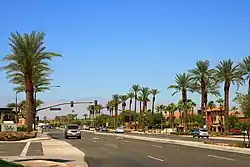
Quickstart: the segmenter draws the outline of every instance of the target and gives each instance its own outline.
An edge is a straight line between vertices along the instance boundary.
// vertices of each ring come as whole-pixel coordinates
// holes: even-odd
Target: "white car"
[[[115,131],[115,133],[124,133],[124,129],[122,128],[117,128]]]

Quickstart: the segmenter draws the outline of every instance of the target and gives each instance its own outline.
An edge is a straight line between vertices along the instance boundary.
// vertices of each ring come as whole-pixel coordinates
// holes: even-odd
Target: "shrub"
[[[23,127],[17,127],[17,131],[21,132],[25,132],[28,131],[27,127],[25,126],[21,126]]]
[[[0,141],[16,141],[23,140],[31,138],[35,138],[36,137],[36,133],[34,132],[0,132]]]

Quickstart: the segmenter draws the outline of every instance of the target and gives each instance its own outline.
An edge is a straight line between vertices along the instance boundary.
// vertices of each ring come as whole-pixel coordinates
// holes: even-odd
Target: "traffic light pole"
[[[57,104],[42,108],[35,110],[38,111],[39,111],[47,109],[54,107],[65,105],[68,105],[72,103],[70,102],[64,102],[66,103],[61,103]],[[76,101],[78,102],[73,102],[73,104],[91,104],[94,102],[90,101]]]

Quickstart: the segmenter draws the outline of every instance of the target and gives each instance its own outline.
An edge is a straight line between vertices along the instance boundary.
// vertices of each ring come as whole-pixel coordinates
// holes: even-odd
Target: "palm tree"
[[[140,90],[140,85],[139,85],[135,84],[137,85],[132,85],[131,91],[134,93],[134,110],[136,114],[137,106],[137,95]]]
[[[33,116],[34,104],[34,87],[33,78],[35,72],[42,71],[50,71],[50,69],[47,60],[51,60],[55,56],[60,56],[59,54],[47,52],[45,51],[46,47],[43,46],[44,42],[44,38],[45,34],[38,32],[40,33],[33,32],[30,34],[24,33],[26,34],[22,35],[17,32],[15,33],[11,33],[11,37],[9,39],[12,53],[6,56],[3,60],[9,62],[9,64],[2,68],[6,70],[8,77],[12,83],[16,84],[21,85],[21,83],[17,83],[17,78],[24,78],[26,96],[27,108],[27,112],[25,113],[26,117],[26,122],[28,130],[31,131],[32,129]]]
[[[215,108],[216,106],[214,102],[215,101],[209,101],[208,103],[208,107],[211,109]]]
[[[229,129],[229,93],[231,84],[235,84],[238,86],[242,85],[244,80],[242,73],[240,70],[239,65],[234,65],[233,61],[230,59],[228,60],[220,61],[219,65],[216,66],[216,70],[215,77],[219,83],[223,83],[224,81],[224,110],[225,128],[225,132],[228,133]]]
[[[89,112],[89,117],[92,121],[94,118],[94,105],[89,105],[87,108],[87,109]]]
[[[148,97],[150,94],[150,88],[146,87],[145,87],[141,88],[141,89],[139,93],[142,98],[143,104],[143,108],[141,114],[140,112],[141,118],[141,122],[140,120],[141,124],[141,126],[144,130],[145,128],[145,119],[144,115],[147,110],[147,103],[150,101]]]
[[[132,111],[132,100],[134,97],[134,93],[133,92],[129,92],[127,95],[129,99],[129,110]]]
[[[214,73],[214,70],[210,68],[210,62],[207,60],[203,61],[197,61],[196,64],[196,68],[189,70],[190,73],[194,82],[197,83],[199,82],[200,84],[198,85],[201,93],[201,107],[202,119],[204,115],[204,112],[206,116],[205,119],[205,123],[202,123],[207,125],[207,115],[205,103],[206,101],[206,97],[205,97],[207,89],[207,81],[211,78],[213,73]]]
[[[126,101],[128,100],[128,96],[126,95],[120,95],[119,97],[121,101],[122,105],[122,110],[125,111],[126,105]]]
[[[17,103],[11,102],[13,103],[9,103],[5,106],[7,107],[10,108],[15,108],[16,106],[20,107],[17,105],[15,104]]]
[[[102,108],[103,110],[103,106],[100,104],[96,104],[98,105],[94,106],[95,114],[97,116],[99,116],[101,113]]]
[[[188,125],[187,110],[187,92],[193,92],[193,80],[190,74],[183,73],[181,74],[177,74],[175,78],[175,83],[177,84],[169,86],[168,89],[173,89],[177,90],[172,94],[173,97],[176,93],[181,92],[182,96],[182,98],[184,106],[184,128],[186,133],[188,129]]]
[[[174,113],[177,109],[177,106],[173,103],[169,103],[171,104],[167,105],[166,109],[169,111],[170,116],[171,120],[170,118],[171,122],[172,130],[174,129]]]
[[[184,105],[183,100],[179,100],[177,104],[177,109],[178,109],[181,122],[182,125],[183,122],[183,116],[182,112],[184,111]]]
[[[86,121],[88,114],[86,112],[83,116]]]
[[[139,110],[141,114],[142,108],[143,98],[144,97],[140,96],[136,99],[139,101]]]
[[[160,91],[156,89],[151,89],[150,92],[153,96],[152,99],[152,116],[154,114],[154,110],[155,104],[156,95],[160,93]]]
[[[114,106],[115,110],[115,128],[119,127],[118,126],[118,106],[120,102],[119,97],[119,95],[118,94],[114,94],[113,93],[112,98],[114,102],[114,104],[115,108]]]
[[[188,99],[187,102],[188,108],[192,109],[191,110],[192,121],[194,124],[194,106],[195,108],[197,104],[193,101],[190,99]]]
[[[250,95],[250,56],[244,58],[242,63],[239,64],[241,72],[242,72],[245,77],[246,75],[245,80],[248,80],[248,95]]]

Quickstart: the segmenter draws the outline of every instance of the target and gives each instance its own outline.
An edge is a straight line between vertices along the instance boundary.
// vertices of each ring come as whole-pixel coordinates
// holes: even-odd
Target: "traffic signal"
[[[97,100],[94,100],[94,106],[97,106],[97,102],[98,104]]]
[[[72,100],[70,103],[71,108],[72,107],[74,106],[74,102]]]

